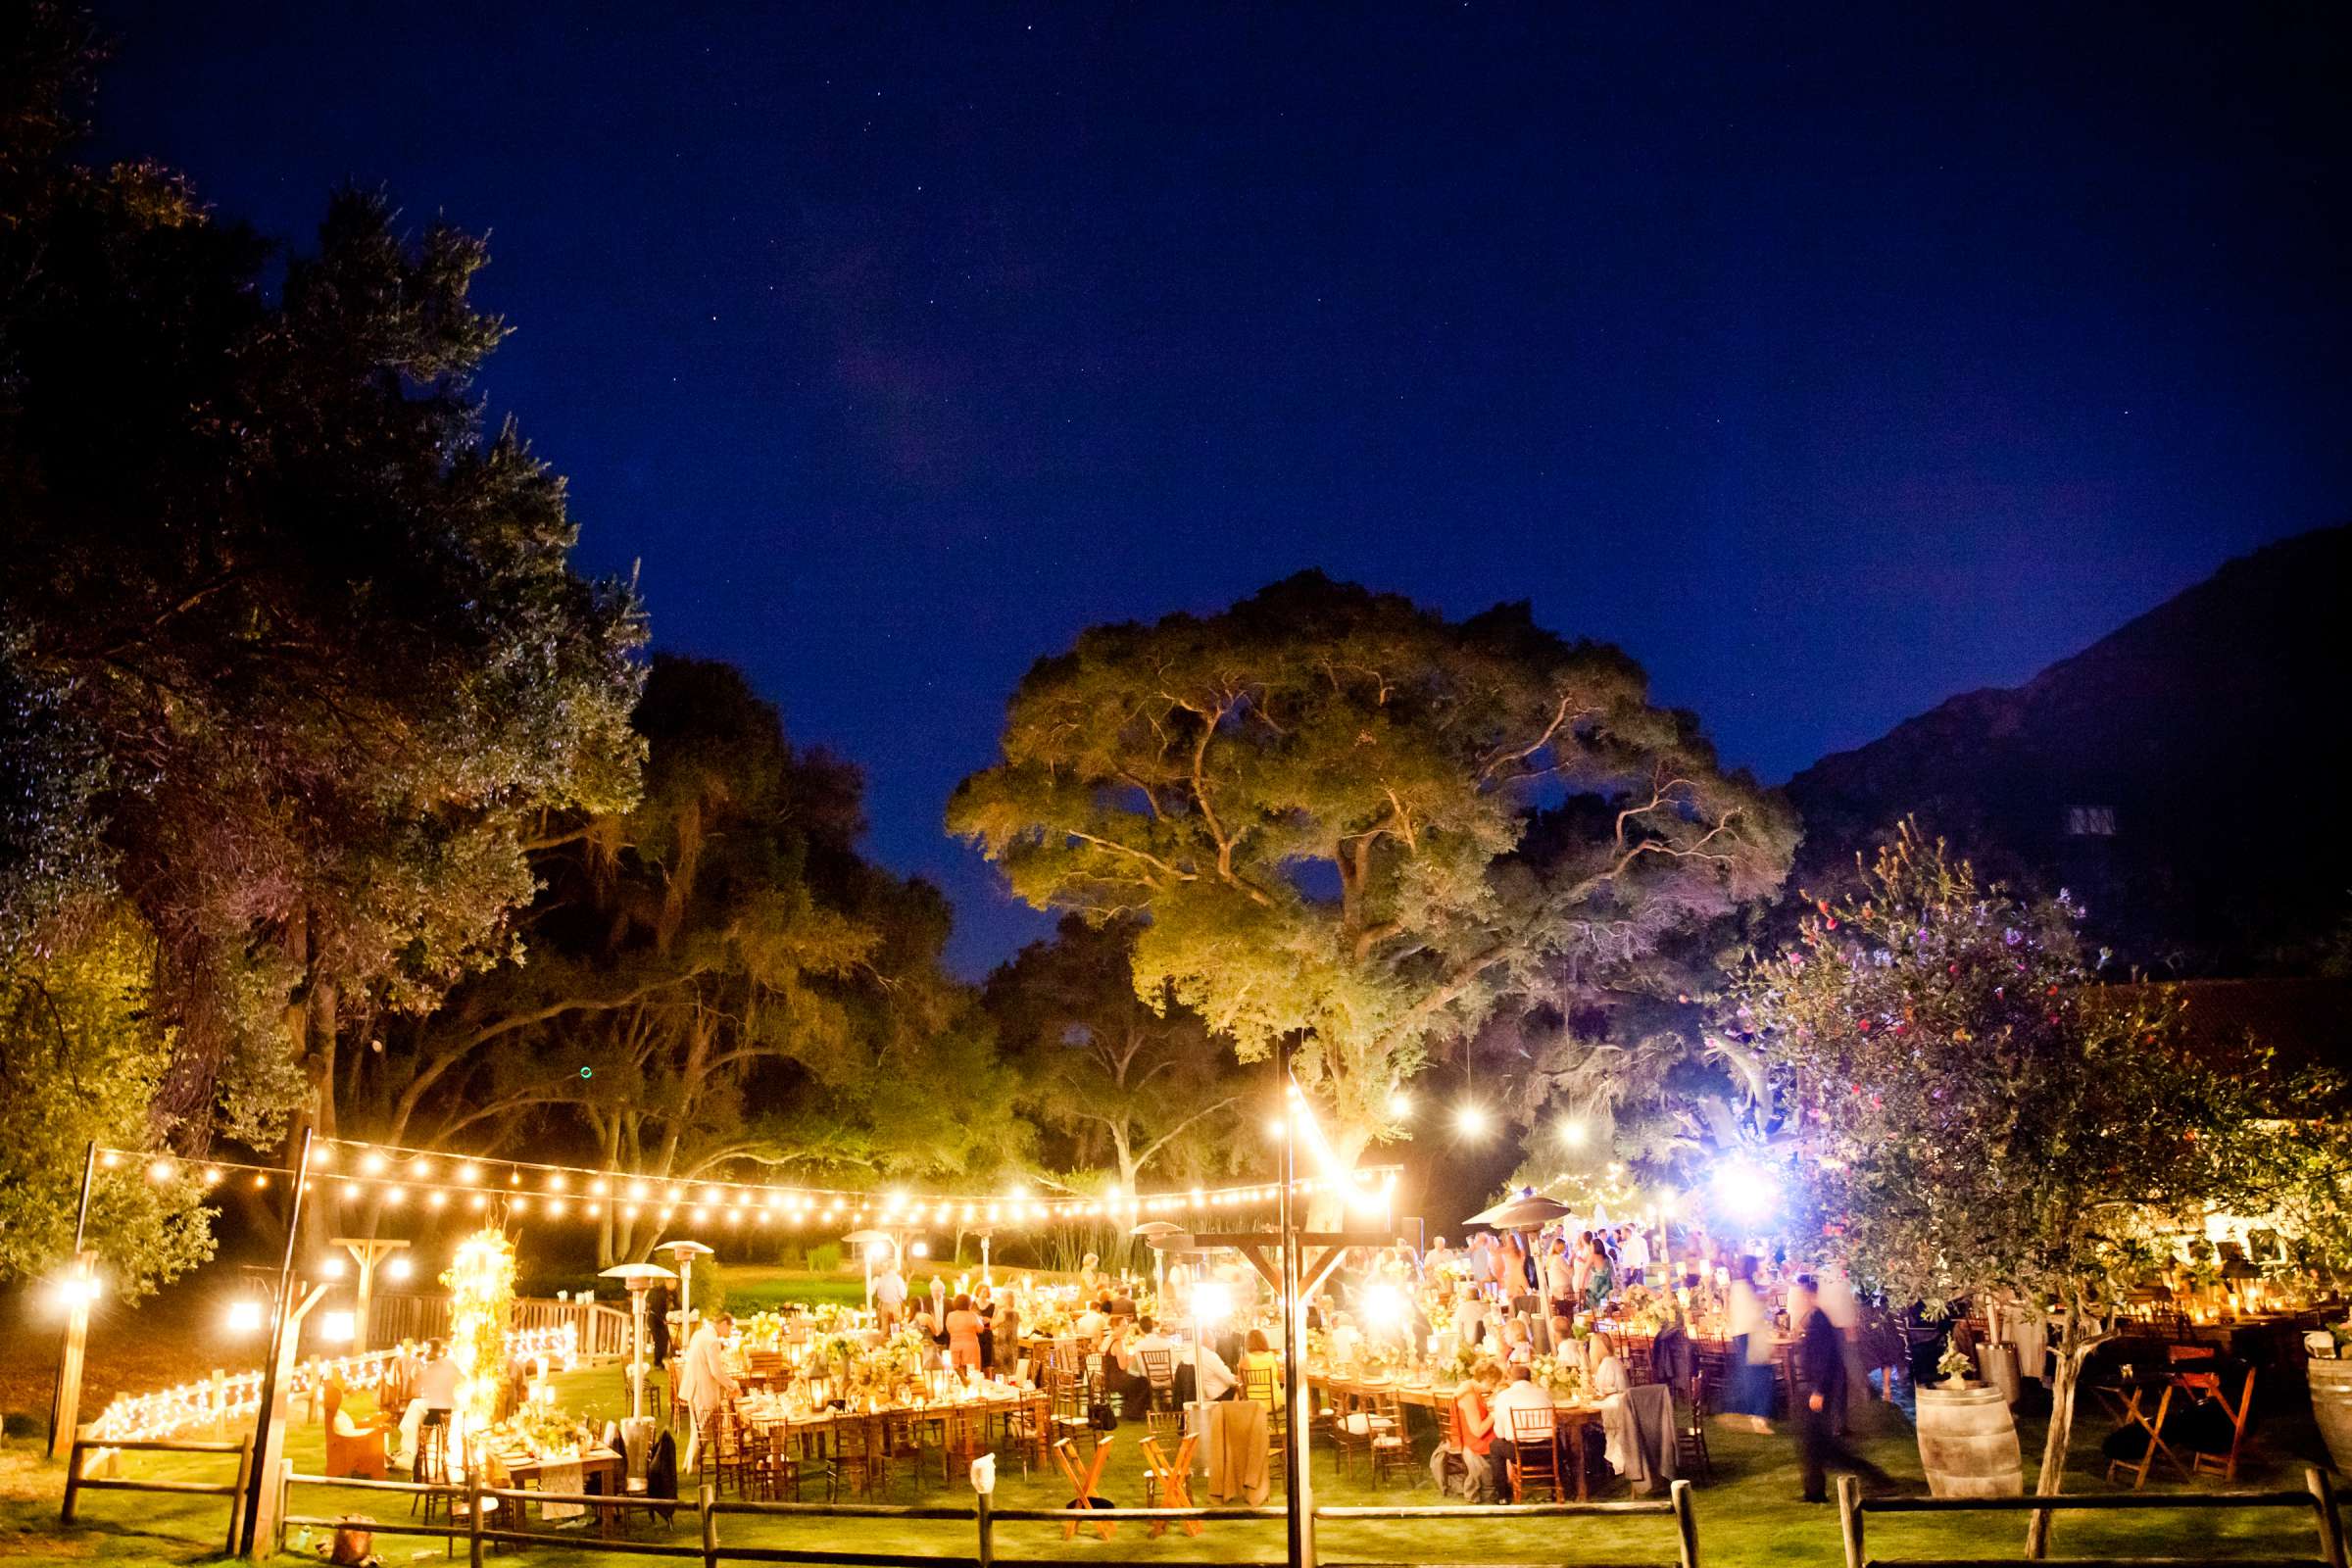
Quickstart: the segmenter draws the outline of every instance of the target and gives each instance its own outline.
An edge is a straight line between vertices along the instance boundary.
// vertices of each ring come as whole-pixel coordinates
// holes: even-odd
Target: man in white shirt
[[[1502,1448],[1504,1464],[1514,1457],[1514,1448],[1523,1427],[1532,1432],[1540,1431],[1544,1441],[1549,1441],[1556,1405],[1548,1391],[1533,1382],[1530,1368],[1524,1364],[1511,1367],[1508,1381],[1490,1402],[1497,1447]],[[1542,1419],[1534,1419],[1539,1411]]]
[[[1645,1233],[1638,1227],[1630,1227],[1620,1247],[1618,1261],[1618,1280],[1620,1285],[1642,1282],[1644,1273],[1650,1261],[1650,1248]]]
[[[1572,1267],[1565,1238],[1554,1238],[1545,1260],[1545,1290],[1551,1315],[1574,1317],[1576,1306]]]
[[[1482,1326],[1484,1322],[1484,1308],[1471,1286],[1465,1285],[1457,1288],[1453,1316],[1453,1327],[1457,1344],[1466,1348],[1480,1343]]]
[[[692,1471],[703,1440],[713,1432],[720,1413],[742,1389],[725,1364],[724,1342],[732,1332],[733,1318],[723,1313],[704,1321],[694,1334],[681,1360],[677,1392],[692,1413],[693,1431],[680,1461],[681,1473]]]
[[[428,1346],[423,1363],[416,1375],[413,1396],[403,1413],[400,1428],[400,1450],[395,1462],[405,1467],[413,1467],[416,1451],[418,1431],[428,1412],[436,1410],[446,1413],[454,1408],[460,1374],[442,1342],[435,1341]]]
[[[906,1283],[894,1256],[883,1274],[874,1282],[873,1298],[881,1331],[886,1337],[895,1330],[901,1319],[907,1293]]]
[[[1098,1348],[1109,1323],[1109,1316],[1102,1310],[1099,1302],[1089,1302],[1085,1310],[1073,1322],[1073,1335],[1090,1352]]]
[[[1179,1350],[1180,1360],[1176,1373],[1179,1399],[1189,1402],[1196,1397],[1211,1402],[1225,1398],[1237,1385],[1235,1375],[1213,1347],[1204,1343],[1199,1348],[1200,1360],[1196,1371],[1193,1345],[1181,1342]]]

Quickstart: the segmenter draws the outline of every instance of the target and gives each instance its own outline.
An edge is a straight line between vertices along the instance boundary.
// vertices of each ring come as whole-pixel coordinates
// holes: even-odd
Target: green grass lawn
[[[225,1519],[225,1507],[208,1499],[126,1494],[89,1494],[82,1526],[62,1531],[56,1523],[61,1472],[21,1443],[0,1452],[0,1557],[44,1563],[89,1561],[134,1568],[207,1560]],[[1758,1437],[1720,1420],[1712,1428],[1716,1477],[1696,1489],[1702,1560],[1715,1564],[1838,1564],[1841,1559],[1835,1509],[1802,1505],[1790,1439]],[[1482,1520],[1466,1509],[1460,1522],[1330,1522],[1320,1532],[1326,1557],[1427,1562],[1671,1562],[1672,1524],[1666,1519]],[[2315,1537],[2306,1513],[2062,1514],[2056,1543],[2060,1554],[2138,1553],[2214,1558],[2313,1552]],[[1087,1533],[1065,1544],[1055,1525],[1005,1525],[997,1532],[1000,1554],[1084,1559],[1116,1555],[1186,1562],[1280,1559],[1283,1526],[1277,1521],[1213,1524],[1198,1539],[1173,1532],[1156,1542],[1129,1523],[1105,1545]],[[722,1540],[900,1553],[911,1559],[971,1552],[971,1526],[868,1520],[724,1521]],[[1874,1556],[1981,1556],[2013,1550],[2022,1542],[2024,1515],[1982,1514],[1934,1519],[1873,1517],[1869,1528]],[[1877,1460],[1924,1494],[1911,1428],[1897,1410],[1874,1404],[1863,1413],[1863,1444]],[[291,1512],[406,1518],[406,1503],[396,1495],[306,1487],[295,1490]],[[1413,1490],[1339,1480],[1320,1446],[1315,1453],[1316,1494],[1323,1503],[1434,1502],[1426,1478]],[[2300,1462],[2289,1450],[2304,1434],[2281,1428],[2266,1434],[2239,1484],[2246,1487],[2300,1487]],[[560,1377],[560,1396],[570,1409],[604,1416],[618,1413],[622,1389],[616,1368]],[[1001,1462],[999,1506],[1058,1506],[1069,1491],[1056,1473],[1024,1477],[1017,1460]],[[1133,1425],[1122,1428],[1102,1492],[1122,1505],[1144,1501]],[[581,1545],[508,1551],[506,1560],[535,1568],[607,1568],[635,1560]],[[196,1479],[224,1474],[228,1460],[155,1455],[124,1457],[126,1473]],[[965,1504],[968,1487],[941,1485],[935,1467],[923,1485],[902,1471],[888,1501]],[[379,1536],[376,1547],[388,1565],[444,1559],[438,1541]],[[289,1443],[297,1470],[315,1472],[323,1456],[319,1429],[298,1422]],[[2095,1434],[2085,1434],[2069,1485],[2075,1491],[2109,1491],[2096,1472]],[[682,1514],[673,1539],[692,1544],[698,1526]],[[2028,1461],[2038,1448],[2039,1423],[2027,1423]]]

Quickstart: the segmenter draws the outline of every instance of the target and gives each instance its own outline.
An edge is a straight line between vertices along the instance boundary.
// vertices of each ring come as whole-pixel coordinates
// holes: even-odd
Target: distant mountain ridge
[[[1823,758],[1786,786],[1807,827],[1796,879],[1819,892],[1850,875],[1856,852],[1868,853],[1906,810],[1992,874],[2048,891],[2068,885],[2089,905],[2091,930],[2127,960],[2158,972],[2224,973],[2307,969],[2352,915],[2352,825],[2342,820],[2352,785],[2338,762],[2352,711],[2352,526],[2336,526],[2279,541],[2227,564],[2211,576],[2015,688],[1976,690],[1953,698],[1863,747]]]

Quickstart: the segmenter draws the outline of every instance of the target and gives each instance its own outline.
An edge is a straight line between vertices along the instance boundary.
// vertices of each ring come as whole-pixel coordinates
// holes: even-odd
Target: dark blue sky
[[[967,970],[1041,930],[939,827],[947,791],[990,756],[1003,699],[1028,662],[1091,621],[1213,607],[1309,564],[1464,612],[1523,597],[1556,629],[1616,639],[1646,664],[1662,697],[1699,709],[1728,755],[1774,780],[1962,689],[2020,680],[2258,543],[2352,514],[2352,306],[2344,32],[2326,8],[1950,8],[1951,14],[1476,3],[1404,7],[400,5],[100,0],[123,46],[101,102],[102,147],[176,164],[224,211],[300,237],[336,180],[382,181],[418,220],[437,211],[494,237],[481,296],[517,327],[486,388],[569,478],[591,568],[642,571],[659,644],[745,663],[796,732],[865,766],[875,849],[950,888]]]

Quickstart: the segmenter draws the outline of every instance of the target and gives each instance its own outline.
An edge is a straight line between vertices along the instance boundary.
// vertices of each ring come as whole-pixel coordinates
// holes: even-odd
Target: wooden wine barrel
[[[2312,1358],[2306,1362],[2310,1396],[2315,1418],[2338,1472],[2352,1473],[2352,1359]]]
[[[1957,1391],[1923,1386],[1917,1390],[1917,1433],[1923,1467],[1934,1497],[2017,1496],[2024,1492],[2021,1451],[2009,1404],[1997,1388],[1978,1387]]]

